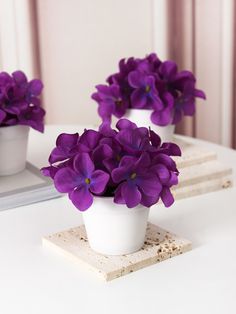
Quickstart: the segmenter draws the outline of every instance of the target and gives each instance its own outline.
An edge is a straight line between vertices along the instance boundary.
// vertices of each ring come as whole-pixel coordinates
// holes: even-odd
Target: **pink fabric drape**
[[[175,60],[181,69],[188,69],[193,71],[197,79],[197,86],[206,92],[207,98],[206,102],[200,101],[197,104],[197,111],[195,117],[190,119],[186,118],[177,126],[177,132],[233,147],[236,147],[236,129],[235,125],[236,111],[235,107],[236,103],[236,94],[233,101],[233,94],[236,88],[232,88],[231,84],[236,87],[236,77],[232,75],[232,67],[225,73],[227,67],[233,60],[227,61],[228,55],[232,55],[225,49],[233,49],[230,44],[231,38],[224,28],[224,23],[227,23],[230,30],[231,25],[226,10],[230,10],[230,6],[233,2],[235,11],[235,2],[220,0],[180,0],[176,1],[168,0],[168,24],[169,28],[168,35],[169,58]],[[224,45],[228,35],[229,41],[228,48]],[[236,27],[234,24],[234,37],[236,37]],[[229,82],[224,82],[224,76],[225,74]],[[234,44],[234,61],[236,56]],[[229,8],[225,9],[226,4]],[[234,74],[236,69],[236,64],[235,67]]]

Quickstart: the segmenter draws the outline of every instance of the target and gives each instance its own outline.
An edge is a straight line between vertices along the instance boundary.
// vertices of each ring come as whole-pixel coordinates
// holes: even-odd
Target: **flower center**
[[[131,174],[130,177],[132,180],[136,178],[137,174],[135,172]]]
[[[145,90],[146,93],[149,93],[151,89],[152,88],[148,85],[146,85]]]
[[[119,108],[122,104],[122,100],[121,99],[117,99],[115,102],[115,103]]]
[[[26,120],[30,120],[31,118],[31,114],[30,113],[26,113],[25,112],[24,117]]]
[[[116,155],[116,160],[118,161],[122,160],[121,159],[120,155]]]
[[[85,178],[85,182],[86,184],[90,184],[91,180],[89,178]]]

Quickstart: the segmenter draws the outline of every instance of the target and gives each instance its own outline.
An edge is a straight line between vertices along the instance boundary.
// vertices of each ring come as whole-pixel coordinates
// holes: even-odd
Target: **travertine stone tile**
[[[188,251],[191,249],[191,242],[160,228],[158,226],[148,223],[146,239],[143,248],[139,251],[131,254],[119,256],[107,256],[94,252],[90,247],[88,243],[85,229],[83,225],[78,227],[72,228],[43,238],[43,245],[52,247],[61,251],[65,256],[70,257],[94,272],[101,278],[108,281],[138,270]]]

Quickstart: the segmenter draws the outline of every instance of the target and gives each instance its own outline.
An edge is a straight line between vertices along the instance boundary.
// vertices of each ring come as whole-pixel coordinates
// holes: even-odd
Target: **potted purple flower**
[[[77,209],[82,212],[89,242],[92,249],[103,254],[115,255],[126,254],[139,250],[143,246],[146,230],[149,208],[161,200],[166,207],[171,206],[174,201],[170,188],[178,183],[178,171],[175,163],[171,156],[181,156],[181,151],[175,143],[162,143],[160,138],[153,130],[143,127],[138,127],[128,119],[122,119],[117,122],[117,130],[111,128],[109,123],[103,123],[98,131],[87,129],[81,134],[60,134],[56,141],[56,146],[52,151],[49,157],[49,166],[42,169],[43,174],[52,178],[57,190],[62,193],[68,193],[69,198]]]
[[[43,86],[42,82],[40,80],[36,79],[28,81],[26,75],[21,71],[17,71],[10,75],[5,72],[0,72],[0,152],[0,175],[11,175],[19,172],[25,169],[29,128],[29,126],[41,132],[43,132],[44,127],[43,120],[45,112],[41,106],[39,97],[41,93]]]
[[[192,72],[188,71],[179,71],[175,62],[167,60],[163,62],[153,53],[142,59],[134,58],[122,59],[119,63],[119,72],[108,76],[106,85],[96,85],[97,92],[91,96],[98,104],[98,112],[103,121],[111,122],[111,117],[114,116],[117,118],[126,117],[138,125],[147,127],[151,124],[153,130],[159,134],[164,142],[172,141],[175,125],[180,122],[183,116],[193,116],[195,112],[195,102],[197,97],[205,99],[204,92],[195,88],[196,80]]]

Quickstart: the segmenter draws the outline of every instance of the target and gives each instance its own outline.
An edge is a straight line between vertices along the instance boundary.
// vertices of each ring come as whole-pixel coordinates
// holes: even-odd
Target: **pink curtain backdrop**
[[[47,123],[88,123],[92,121],[98,121],[95,105],[89,103],[90,95],[95,84],[101,82],[116,66],[117,60],[125,55],[144,55],[153,49],[155,25],[153,10],[154,0],[140,0],[137,7],[136,0],[122,0],[118,2],[107,0],[100,0],[99,10],[94,10],[95,2],[78,0],[11,0],[5,1],[0,13],[0,29],[1,33],[0,61],[1,67],[10,71],[18,66],[34,76],[41,76],[45,84],[44,97],[44,104],[48,112]],[[162,1],[158,0],[155,4],[162,3],[162,8],[166,6],[164,12],[166,20],[167,32],[163,30],[162,42],[166,40],[167,53],[168,58],[176,61],[181,69],[188,69],[193,71],[197,78],[197,87],[206,91],[207,101],[198,101],[197,106],[197,112],[194,118],[187,118],[177,126],[177,132],[236,148],[236,20],[236,4],[234,0],[170,0]],[[121,14],[123,28],[114,29],[110,34],[112,38],[107,39],[106,33],[111,25],[120,21]],[[71,90],[77,93],[78,86],[83,95],[78,94],[78,100],[72,103],[75,98]],[[127,15],[122,9],[126,3]],[[16,50],[15,60],[12,64],[14,50]],[[85,110],[85,106],[91,106],[91,110]],[[132,17],[129,12],[135,6],[136,10],[132,10]],[[8,50],[11,43],[13,48]]]
[[[234,63],[233,72],[234,73],[233,78],[233,105],[232,124],[233,125],[232,132],[232,146],[235,150],[236,148],[236,19],[234,19],[234,26],[233,24],[234,34],[233,59]],[[234,15],[236,18],[236,3],[234,6]]]
[[[235,19],[232,18],[230,10],[234,7],[234,16],[236,16],[235,1],[213,0],[180,0],[176,1],[168,0],[168,46],[169,58],[175,60],[179,65],[180,69],[189,69],[193,71],[197,78],[197,86],[205,91],[207,96],[207,102],[197,101],[197,111],[194,119],[184,119],[177,127],[177,132],[183,134],[200,138],[232,147],[236,148],[236,78],[235,74],[236,68],[235,62],[236,58],[236,48],[235,44],[236,34],[236,26]],[[227,24],[228,30],[223,24]]]

